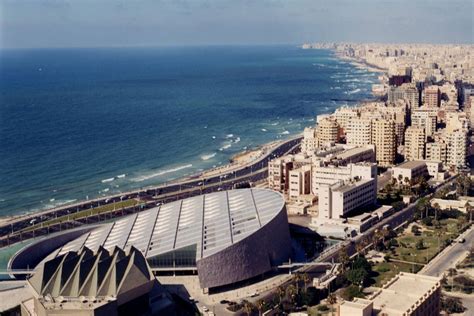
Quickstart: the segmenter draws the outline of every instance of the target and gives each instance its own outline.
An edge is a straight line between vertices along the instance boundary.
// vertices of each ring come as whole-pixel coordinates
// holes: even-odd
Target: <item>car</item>
[[[221,300],[220,303],[221,304],[229,304],[230,302],[229,301],[224,299],[225,300]]]
[[[251,297],[255,297],[259,295],[259,293],[260,292],[256,291],[254,292],[249,296]]]
[[[203,312],[207,312],[210,310],[205,306],[202,307]]]
[[[456,239],[456,242],[459,243],[464,243],[465,241],[465,239],[460,237],[461,238]]]

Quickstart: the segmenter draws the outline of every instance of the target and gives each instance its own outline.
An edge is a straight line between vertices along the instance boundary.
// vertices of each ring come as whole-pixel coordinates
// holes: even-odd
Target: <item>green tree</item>
[[[421,240],[418,240],[415,246],[415,247],[417,250],[421,250],[424,249],[424,243],[423,239],[419,239]]]
[[[346,272],[346,276],[347,278],[353,285],[362,286],[366,283],[368,276],[368,272],[364,269],[358,268],[360,269],[352,269]]]

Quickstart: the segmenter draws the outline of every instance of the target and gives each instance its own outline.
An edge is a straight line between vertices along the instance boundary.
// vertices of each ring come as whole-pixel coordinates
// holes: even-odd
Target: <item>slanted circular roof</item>
[[[272,220],[284,208],[284,199],[280,193],[265,189],[254,189],[241,189],[211,193],[173,202],[129,216],[111,223],[104,224],[97,228],[66,244],[48,257],[61,255],[69,251],[79,251],[83,246],[95,251],[101,246],[107,249],[112,249],[116,246],[125,249],[133,245],[148,258],[190,246],[196,246],[196,260],[210,256],[244,239],[258,230]]]

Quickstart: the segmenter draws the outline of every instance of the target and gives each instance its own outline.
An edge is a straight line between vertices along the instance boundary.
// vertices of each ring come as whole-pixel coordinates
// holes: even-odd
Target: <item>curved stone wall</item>
[[[271,270],[275,266],[289,260],[291,253],[291,242],[287,218],[286,209],[284,206],[283,209],[266,225],[251,235],[237,243],[220,251],[215,254],[197,261],[197,267],[200,284],[202,288],[212,288],[227,285],[255,277]]]

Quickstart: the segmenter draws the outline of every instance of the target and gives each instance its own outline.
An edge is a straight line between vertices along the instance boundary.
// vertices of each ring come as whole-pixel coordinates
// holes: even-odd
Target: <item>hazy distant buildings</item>
[[[427,86],[423,91],[423,103],[426,107],[431,108],[438,108],[440,105],[441,99],[440,90],[438,86]]]

